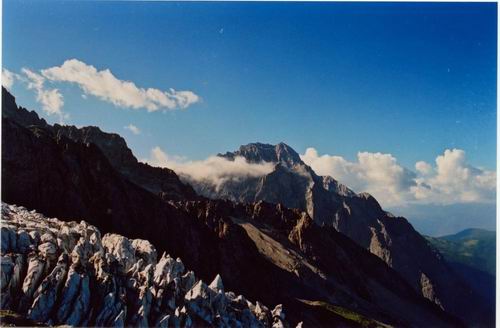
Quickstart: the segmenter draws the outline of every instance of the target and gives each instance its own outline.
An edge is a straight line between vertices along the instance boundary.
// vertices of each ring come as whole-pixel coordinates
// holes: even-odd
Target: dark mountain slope
[[[326,302],[385,323],[407,326],[455,326],[460,324],[435,306],[416,294],[408,284],[382,261],[332,229],[320,229],[307,214],[279,206],[262,203],[244,206],[225,201],[212,201],[206,200],[169,202],[131,182],[109,162],[107,158],[95,144],[76,142],[42,125],[24,127],[3,115],[2,182],[2,201],[25,206],[50,216],[74,220],[84,219],[104,232],[115,232],[131,238],[145,238],[155,245],[160,253],[164,251],[182,258],[187,266],[195,270],[201,279],[208,281],[220,272],[227,288],[246,295],[252,300],[260,300],[269,305],[283,303],[291,322],[302,320],[312,325],[342,323],[344,319],[327,310],[328,319],[319,321],[314,317],[318,310],[299,300]]]
[[[2,117],[8,118],[22,126],[37,126],[42,127],[52,132],[56,138],[60,139],[63,137],[86,144],[93,144],[98,147],[115,169],[122,174],[130,181],[156,194],[160,194],[165,199],[182,200],[186,199],[193,200],[199,198],[190,186],[181,182],[175,172],[169,169],[152,167],[146,164],[139,162],[128,147],[124,139],[117,134],[103,132],[97,127],[89,127],[77,128],[74,126],[48,125],[43,119],[39,119],[38,115],[34,111],[30,112],[23,108],[17,108],[14,97],[2,87],[2,97],[3,107]]]
[[[129,180],[151,192],[161,195],[163,199],[183,200],[187,199],[192,200],[199,198],[190,185],[181,182],[175,172],[169,169],[153,167],[147,164],[139,162],[128,147],[124,139],[117,134],[103,132],[97,127],[89,127],[77,128],[74,126],[63,126],[55,124],[53,129],[58,137],[64,136],[74,141],[95,144],[102,151],[113,167],[125,176]]]

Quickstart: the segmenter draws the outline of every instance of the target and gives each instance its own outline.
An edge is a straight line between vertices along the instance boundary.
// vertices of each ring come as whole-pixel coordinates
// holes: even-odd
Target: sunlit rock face
[[[98,229],[84,222],[68,222],[46,217],[34,211],[29,211],[24,208],[2,203],[1,254],[1,309],[14,311],[31,320],[49,325],[95,326],[176,327],[208,326],[227,327],[287,327],[281,304],[271,310],[259,302],[253,304],[244,297],[225,291],[223,281],[219,275],[209,284],[197,279],[193,272],[187,270],[179,258],[175,259],[164,253],[158,260],[155,247],[146,240],[131,239],[115,234],[101,235]]]

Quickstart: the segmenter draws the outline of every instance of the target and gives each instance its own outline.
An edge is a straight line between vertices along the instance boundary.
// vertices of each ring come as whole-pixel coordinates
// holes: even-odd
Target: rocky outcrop
[[[187,271],[179,258],[175,259],[164,253],[158,261],[155,246],[144,240],[132,240],[116,234],[107,234],[102,237],[98,229],[84,222],[66,222],[46,217],[33,211],[2,203],[1,258],[1,309],[15,311],[33,321],[53,325],[125,327],[182,327],[205,326],[228,327],[288,327],[282,305],[277,305],[272,311],[260,302],[252,303],[242,296],[225,290],[221,277],[217,275],[210,285],[197,279],[192,271]]]
[[[380,258],[397,271],[422,295],[444,309],[462,318],[471,324],[479,322],[489,324],[494,321],[494,313],[486,311],[485,300],[472,290],[448,265],[439,253],[430,247],[426,241],[411,225],[405,218],[397,217],[383,210],[375,198],[367,193],[357,194],[331,177],[319,176],[301,160],[299,155],[290,147],[285,144],[271,145],[253,143],[241,147],[237,151],[219,155],[232,161],[236,156],[242,156],[251,163],[271,162],[276,165],[272,172],[259,178],[241,179],[220,184],[215,188],[209,184],[195,181],[190,181],[199,194],[212,198],[224,198],[235,202],[252,203],[262,200],[273,203],[280,203],[288,207],[306,211],[318,226],[335,228]]]

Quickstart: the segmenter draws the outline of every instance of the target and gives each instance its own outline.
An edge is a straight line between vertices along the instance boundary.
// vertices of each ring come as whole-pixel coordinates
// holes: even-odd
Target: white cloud
[[[10,89],[12,86],[14,82],[18,75],[4,68],[2,68],[2,84],[6,89]]]
[[[58,89],[49,89],[45,88],[45,78],[42,76],[26,68],[23,68],[22,71],[25,76],[23,79],[27,84],[28,89],[34,90],[36,93],[36,98],[39,103],[42,104],[42,109],[49,115],[57,115],[61,123],[64,119],[68,118],[68,114],[63,113],[62,108],[64,104],[63,97]]]
[[[385,206],[398,206],[410,203],[423,203],[446,204],[470,202],[491,202],[495,200],[496,173],[471,166],[466,163],[465,152],[459,149],[447,150],[441,155],[436,158],[436,167],[422,161],[415,163],[416,173],[409,170],[398,164],[396,158],[389,154],[362,152],[358,153],[357,161],[351,162],[339,156],[324,155],[320,156],[314,148],[308,148],[301,157],[304,162],[309,165],[320,175],[330,175],[358,192],[366,191],[372,194]]]
[[[71,59],[65,61],[61,66],[57,66],[41,70],[41,74],[50,81],[75,83],[83,90],[84,94],[91,95],[120,107],[139,109],[140,108],[145,108],[149,111],[155,111],[161,109],[169,109],[186,108],[195,103],[200,101],[200,97],[191,91],[178,91],[171,89],[164,91],[153,88],[140,88],[130,81],[121,80],[115,77],[109,69],[98,70],[93,66],[76,59]]]
[[[136,126],[132,124],[130,124],[126,126],[123,128],[130,131],[135,135],[137,135],[141,134],[141,130]]]
[[[420,200],[427,200],[435,198],[439,198],[443,203],[468,202],[482,202],[493,201],[495,197],[496,183],[496,172],[485,170],[471,166],[466,162],[465,151],[458,149],[447,150],[435,159],[436,165],[428,174],[419,176],[416,180],[418,184],[412,188],[416,198]]]
[[[416,185],[414,173],[400,166],[397,162],[396,158],[389,154],[362,152],[358,153],[358,158],[357,162],[351,162],[344,159],[343,157],[326,155],[319,156],[317,151],[313,148],[308,148],[301,158],[305,163],[312,167],[315,172],[320,175],[328,175],[333,177],[357,192],[366,191],[372,194],[383,204],[398,204],[404,201],[404,194],[411,186]]]
[[[177,91],[171,88],[167,91],[151,88],[146,89],[137,87],[133,82],[121,80],[115,77],[109,69],[99,71],[94,67],[76,59],[65,60],[61,66],[56,66],[41,70],[40,72],[31,70],[27,68],[22,68],[22,76],[2,68],[2,84],[9,90],[16,79],[24,83],[28,89],[35,91],[37,101],[42,105],[42,109],[49,115],[57,115],[61,123],[70,116],[62,111],[64,103],[63,97],[58,88],[47,88],[46,83],[65,82],[77,84],[83,90],[82,98],[86,100],[88,95],[92,95],[100,99],[111,103],[117,106],[137,109],[144,108],[150,111],[163,110],[183,109],[200,101],[200,97],[191,91]],[[135,134],[139,129],[129,129]]]
[[[418,161],[415,165],[415,169],[420,173],[424,175],[426,175],[432,172],[432,166],[424,161]]]
[[[236,157],[233,161],[217,156],[211,156],[204,160],[196,161],[186,161],[184,157],[170,156],[159,147],[155,147],[151,150],[150,159],[143,160],[153,166],[167,167],[174,170],[177,173],[189,179],[212,184],[217,189],[223,183],[227,181],[236,181],[250,177],[257,177],[265,175],[271,172],[274,168],[274,164],[265,162],[261,163],[249,163],[242,157]]]

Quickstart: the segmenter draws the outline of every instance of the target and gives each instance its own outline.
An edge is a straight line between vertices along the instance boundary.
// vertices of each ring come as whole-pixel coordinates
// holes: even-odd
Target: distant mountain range
[[[473,227],[492,231],[496,230],[496,203],[457,203],[453,204],[406,204],[402,206],[390,208],[390,212],[399,213],[409,219],[414,228],[422,234],[436,237],[446,235],[450,235]]]
[[[458,274],[477,292],[492,303],[495,301],[496,254],[496,232],[480,229],[466,229],[456,234],[439,237],[426,237],[433,247],[439,250],[439,251]]]
[[[17,106],[14,97],[3,88],[2,97],[2,201],[27,207],[48,216],[68,221],[84,220],[104,233],[116,233],[131,239],[147,239],[157,250],[179,257],[205,281],[210,281],[219,273],[227,288],[245,296],[254,303],[258,300],[270,308],[283,303],[287,323],[294,325],[301,321],[307,326],[345,325],[349,326],[378,325],[409,326],[461,326],[459,318],[467,325],[479,324],[489,326],[494,322],[494,310],[490,300],[478,294],[404,218],[395,217],[383,210],[373,197],[365,193],[357,194],[331,177],[321,177],[301,161],[297,153],[287,145],[249,144],[232,153],[219,155],[229,161],[240,155],[253,164],[264,161],[274,163],[274,171],[262,177],[227,181],[218,188],[177,176],[173,170],[155,168],[137,161],[123,139],[119,135],[102,132],[98,127],[80,128],[48,124],[34,113]],[[187,308],[188,314],[206,325],[216,325],[213,321]],[[135,321],[134,310],[125,313],[122,323],[132,325]],[[1,308],[27,315],[27,307],[5,307]],[[92,278],[96,274],[92,269],[83,267],[82,272]],[[65,323],[49,315],[48,323]],[[162,314],[175,316],[175,310],[164,309]],[[35,300],[29,294],[24,303],[32,305]]]
[[[464,264],[492,275],[496,274],[496,232],[480,229],[466,229],[456,234],[439,237],[425,237],[430,241],[432,245],[438,249],[449,262]]]

